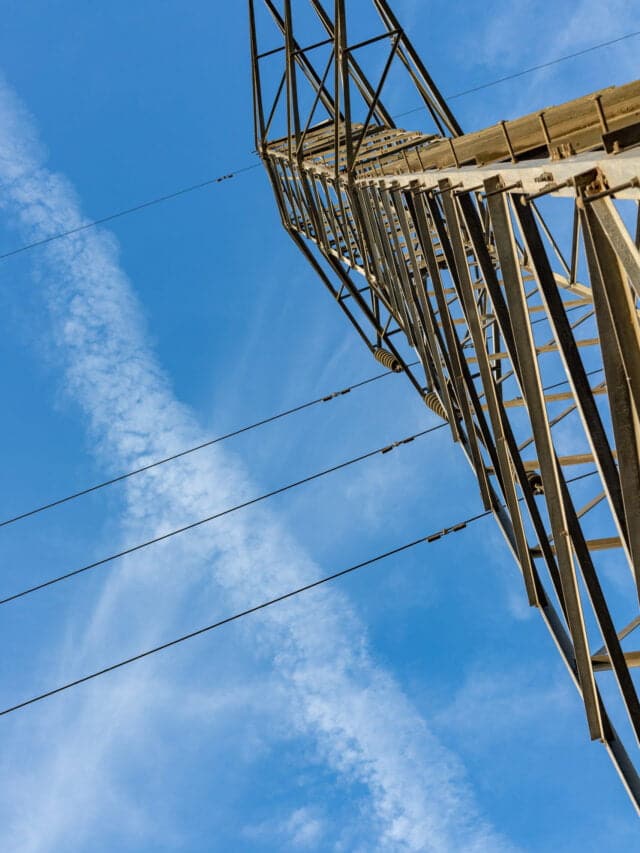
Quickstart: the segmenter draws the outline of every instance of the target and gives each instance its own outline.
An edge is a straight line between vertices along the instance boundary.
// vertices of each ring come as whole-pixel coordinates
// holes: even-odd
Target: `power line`
[[[176,453],[88,487],[6,519],[0,522],[0,528],[8,526],[20,521],[44,512],[135,476],[199,451],[305,410],[347,395],[353,391],[393,374],[393,371],[387,371],[356,383],[342,390],[336,391],[260,420]],[[417,361],[409,363],[407,367],[415,366],[420,363]]]
[[[549,385],[545,386],[543,390],[547,392],[556,388],[560,387],[569,383],[569,380],[562,380],[562,381]],[[598,368],[588,372],[585,374],[588,378],[599,374],[604,372],[604,368]]]
[[[187,456],[214,445],[316,406],[322,403],[329,402],[395,373],[388,371],[355,383],[345,388],[320,397],[260,420],[176,453],[88,487],[1,521],[0,529],[65,504],[163,465]],[[542,389],[546,392],[566,384],[569,380],[563,380]],[[589,372],[586,376],[592,376],[600,373],[604,370],[600,368]],[[419,360],[406,364],[409,368],[418,365]],[[573,306],[568,312],[582,306]]]
[[[0,711],[0,716],[4,716],[124,667],[222,627],[240,619],[297,596],[411,549],[421,544],[430,544],[443,537],[462,530],[471,524],[492,514],[489,510],[443,530],[398,547],[284,594],[189,633],[120,661],[83,677],[67,683]]]
[[[393,549],[316,581],[250,608],[207,626],[108,666],[83,677],[67,683],[0,711],[0,716],[5,716],[70,689],[195,638],[235,621],[343,577],[388,558],[409,550],[421,544],[431,544],[453,533],[460,532],[476,521],[483,519],[493,514],[493,510],[488,510],[451,526]],[[568,480],[567,485],[584,480],[598,474],[596,469]],[[518,498],[520,503],[524,498]]]
[[[404,439],[366,453],[276,489],[183,526],[71,571],[0,599],[0,606],[4,605],[60,583],[171,538],[253,505],[257,504],[328,475],[347,468],[380,454],[385,455],[397,448],[410,443],[419,438],[447,427],[448,423],[444,422],[431,428],[422,431]]]
[[[137,475],[174,461],[242,434],[306,410],[323,403],[328,403],[395,373],[390,370],[375,375],[342,389],[291,408],[199,444],[137,468],[63,497],[26,511],[0,522],[0,528],[4,527],[34,516],[121,482]],[[545,386],[544,392],[567,385],[569,380],[564,379],[560,382]],[[589,371],[586,376],[592,376],[603,372],[602,368]],[[415,367],[420,361],[411,361],[406,367]],[[7,603],[0,600],[0,605]],[[575,310],[569,307],[568,311]]]
[[[0,261],[29,250],[114,220],[212,185],[226,181],[246,172],[259,168],[261,164],[257,163],[234,170],[228,174],[201,182],[122,210],[77,227],[22,246],[0,255]],[[640,31],[634,31],[614,39],[599,43],[592,46],[513,73],[448,96],[446,100],[452,100],[496,86],[500,84],[590,53],[638,36]],[[422,106],[396,114],[393,118],[399,118],[427,109]]]
[[[454,100],[524,76],[539,70],[545,69],[567,61],[622,42],[640,36],[640,31],[634,31],[613,39],[595,44],[587,48],[553,59],[487,82],[451,95],[445,96],[445,100]],[[427,107],[421,106],[399,114],[393,117],[398,118],[425,110]]]
[[[269,499],[371,458],[379,454],[385,455],[397,448],[410,443],[419,438],[448,427],[448,422],[444,422],[407,438],[366,453],[264,494],[218,512],[212,515],[196,521],[91,563],[0,599],[0,607],[86,573],[97,568],[204,525],[213,521]],[[591,477],[597,472],[593,471],[567,480],[568,485]]]
[[[561,63],[619,43],[635,37],[640,36],[640,31],[634,31],[610,40],[598,43],[589,47],[548,61],[522,70],[463,91],[447,96],[448,100],[456,99],[483,90],[537,71],[551,67]]]
[[[260,162],[237,169],[230,173],[179,189],[171,193],[157,197],[65,231],[54,234],[42,239],[29,243],[0,255],[0,261],[24,252],[73,235],[128,215],[213,185],[222,183],[232,179],[241,174],[259,168]]]

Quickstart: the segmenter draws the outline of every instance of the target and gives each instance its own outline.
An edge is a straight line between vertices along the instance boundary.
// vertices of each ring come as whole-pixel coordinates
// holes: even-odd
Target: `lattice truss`
[[[324,5],[318,0],[250,0],[256,145],[269,175],[283,224],[374,356],[383,364],[405,374],[429,407],[448,422],[453,440],[462,447],[476,475],[485,507],[492,510],[520,567],[529,604],[538,608],[583,699],[590,738],[603,741],[636,807],[640,810],[640,781],[635,766],[640,735],[637,668],[640,664],[640,326],[640,80],[464,135],[385,0]],[[403,106],[423,106],[411,117],[431,123],[427,133],[398,129],[381,96],[389,94]],[[356,14],[347,34],[345,5]],[[418,354],[420,370],[408,367]]]

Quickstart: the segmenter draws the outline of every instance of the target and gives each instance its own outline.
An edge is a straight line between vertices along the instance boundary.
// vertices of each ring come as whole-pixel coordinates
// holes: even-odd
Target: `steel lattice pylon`
[[[485,507],[492,510],[522,571],[528,602],[539,610],[582,697],[591,739],[603,741],[636,807],[640,811],[640,780],[634,764],[640,738],[640,709],[636,677],[640,654],[632,645],[640,633],[640,323],[640,80],[465,135],[459,126],[385,0],[358,4],[357,38],[347,33],[346,0],[336,0],[330,11],[318,0],[292,1],[250,0],[256,147],[270,176],[283,224],[372,353],[382,364],[405,374],[429,407],[448,422],[453,440],[461,445],[476,475]],[[398,129],[382,98],[390,87],[419,95],[433,128],[429,134]],[[407,366],[418,353],[420,372]]]

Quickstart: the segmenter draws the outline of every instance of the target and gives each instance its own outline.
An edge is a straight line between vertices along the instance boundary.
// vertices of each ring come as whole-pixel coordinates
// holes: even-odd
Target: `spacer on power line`
[[[344,396],[351,393],[352,388],[347,388],[340,391],[333,392],[333,393],[322,398],[321,402],[329,402],[341,396]]]

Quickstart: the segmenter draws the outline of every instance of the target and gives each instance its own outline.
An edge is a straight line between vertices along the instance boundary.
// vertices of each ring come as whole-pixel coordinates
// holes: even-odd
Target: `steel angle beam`
[[[267,98],[260,29],[250,4],[256,139],[284,226],[368,349],[379,361],[404,372],[427,406],[445,421],[473,469],[483,503],[492,512],[521,571],[528,603],[538,610],[581,697],[590,738],[603,742],[636,808],[640,809],[640,779],[637,772],[640,709],[634,675],[640,656],[622,645],[629,642],[629,606],[637,609],[640,580],[640,81],[610,88],[465,135],[386,0],[359,4],[361,42],[350,41],[347,3],[311,0],[307,11],[316,18],[326,59],[316,68],[317,51],[296,35],[298,7],[289,0],[262,0],[282,40],[279,49],[269,43],[270,91],[277,91],[278,111]],[[405,130],[394,124],[387,85],[396,66],[427,108],[431,129]],[[600,679],[610,673],[618,692],[601,691]],[[378,67],[367,66],[368,47],[378,44]],[[628,584],[626,607],[610,583]],[[311,102],[300,97],[302,84],[313,86]],[[315,111],[321,104],[330,118],[317,123]],[[408,367],[417,358],[422,370]]]

